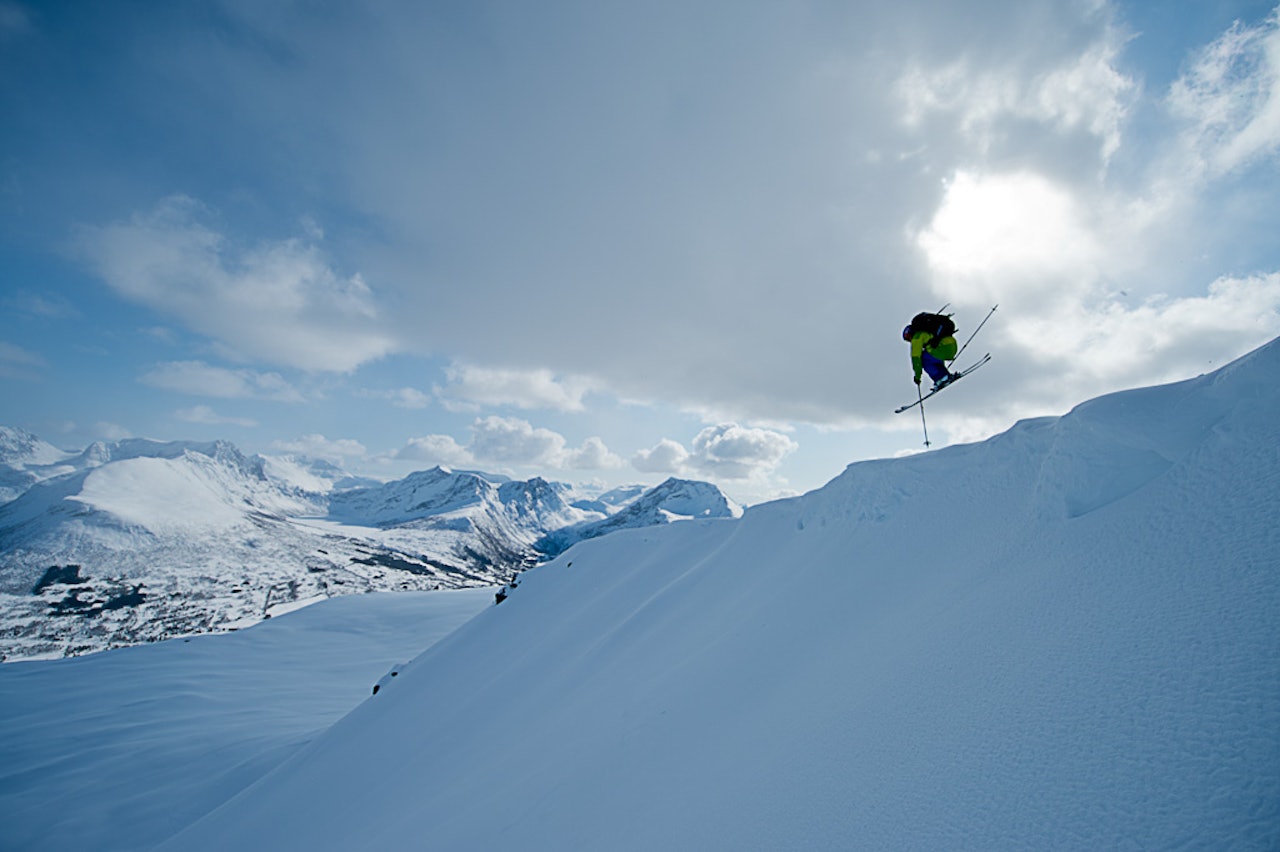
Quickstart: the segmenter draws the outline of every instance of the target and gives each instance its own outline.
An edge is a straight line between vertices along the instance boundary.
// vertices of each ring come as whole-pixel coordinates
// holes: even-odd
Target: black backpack
[[[913,334],[923,331],[931,334],[935,340],[955,335],[957,328],[949,315],[922,312],[913,317],[910,325]]]

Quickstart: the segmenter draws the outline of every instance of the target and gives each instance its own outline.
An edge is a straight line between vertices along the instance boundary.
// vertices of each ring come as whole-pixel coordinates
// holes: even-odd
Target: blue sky
[[[1058,413],[1101,392],[1198,375],[1280,334],[1280,13],[1273,2],[712,2],[308,2],[0,2],[0,423],[26,428],[65,448],[121,436],[231,440],[250,452],[309,452],[387,478],[436,463],[604,485],[686,476],[714,481],[744,503],[815,488],[856,460],[921,450],[920,418],[890,413],[915,395],[900,328],[914,312],[951,303],[964,336],[997,301],[1001,307],[971,351],[992,351],[992,364],[927,408],[934,445],[984,438],[1024,417]]]

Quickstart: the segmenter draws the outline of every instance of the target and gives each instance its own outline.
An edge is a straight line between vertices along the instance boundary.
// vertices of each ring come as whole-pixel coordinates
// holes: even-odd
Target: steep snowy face
[[[393,526],[430,516],[478,505],[493,495],[497,488],[484,478],[472,473],[458,473],[437,467],[427,471],[416,472],[403,479],[377,486],[354,489],[332,495],[329,505],[329,513],[332,518],[382,526]]]
[[[0,427],[0,504],[17,498],[37,481],[68,472],[73,469],[63,463],[74,454],[62,451],[24,430],[8,427]]]
[[[9,427],[0,426],[0,465],[15,467],[25,467],[49,465],[61,462],[73,454],[58,449],[25,430]]]
[[[597,538],[526,574],[513,594],[400,671],[394,689],[367,702],[310,744],[302,755],[168,843],[187,852],[243,845],[309,848],[564,849],[589,844],[608,849],[799,848],[1276,848],[1280,841],[1280,758],[1273,733],[1280,729],[1280,523],[1280,341],[1206,377],[1094,400],[1061,417],[1027,421],[988,441],[899,460],[855,464],[818,492],[749,509],[738,522],[694,521]]]
[[[737,517],[742,514],[742,509],[729,500],[718,487],[706,482],[670,478],[639,498],[623,511],[634,513],[637,517],[662,512],[678,518],[724,518]]]
[[[506,483],[498,488],[498,499],[513,521],[544,530],[558,528],[583,520],[584,513],[569,505],[565,497],[571,493],[570,487],[560,483],[551,483],[539,476],[527,481]]]

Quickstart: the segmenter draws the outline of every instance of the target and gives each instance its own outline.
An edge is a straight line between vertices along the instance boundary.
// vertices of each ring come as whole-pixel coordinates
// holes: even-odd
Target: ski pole
[[[930,445],[927,430],[927,423],[925,417],[925,411],[923,401],[923,396],[921,386],[917,383],[918,396],[919,400],[919,405],[922,421],[922,426],[924,433],[924,445],[929,448]]]
[[[950,359],[953,364],[956,361],[981,329],[998,308],[998,304],[989,311],[984,319],[969,337],[964,344],[952,359]]]

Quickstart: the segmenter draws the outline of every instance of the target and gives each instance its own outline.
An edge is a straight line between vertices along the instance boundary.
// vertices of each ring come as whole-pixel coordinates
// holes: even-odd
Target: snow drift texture
[[[1061,418],[1028,421],[987,442],[900,460],[857,464],[817,493],[749,510],[740,521],[696,521],[585,542],[529,575],[505,604],[487,610],[409,665],[386,693],[366,702],[266,778],[173,840],[169,849],[285,848],[338,849],[1257,848],[1280,847],[1280,451],[1280,345],[1275,342],[1210,376],[1093,400]]]

